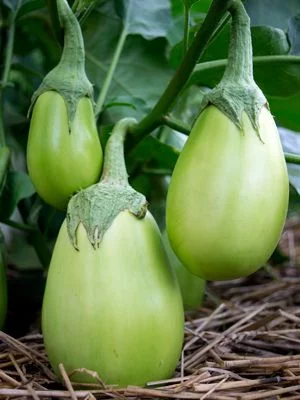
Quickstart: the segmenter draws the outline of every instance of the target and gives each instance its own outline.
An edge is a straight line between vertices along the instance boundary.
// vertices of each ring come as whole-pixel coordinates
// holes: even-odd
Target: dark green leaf
[[[22,2],[22,6],[20,8],[18,12],[18,18],[22,17],[31,12],[41,9],[45,7],[45,0],[26,0]]]
[[[298,15],[290,19],[289,23],[288,34],[291,44],[291,54],[299,55],[300,53],[300,15]]]
[[[276,118],[277,122],[281,125],[289,129],[300,132],[300,120],[299,116],[300,104],[300,92],[299,92],[293,96],[283,98],[275,97],[269,97],[268,99],[270,107],[272,113]]]
[[[300,13],[300,4],[299,0],[246,0],[244,4],[249,15],[250,16],[252,25],[256,25],[259,26],[263,25],[267,25],[279,28],[285,30],[287,30],[289,18]]]
[[[0,215],[2,219],[8,219],[14,211],[20,200],[27,198],[31,196],[35,193],[35,190],[28,175],[26,173],[18,171],[12,171],[7,174],[6,186],[3,191],[0,206]]]
[[[171,21],[169,0],[152,0],[151,2],[147,1],[133,0],[116,0],[116,10],[118,10],[120,15],[123,20],[124,27],[128,34],[136,34],[140,35],[146,39],[151,40],[160,37],[165,37]]]
[[[130,173],[137,168],[140,164],[144,164],[151,160],[151,161],[156,163],[156,166],[160,168],[167,168],[173,170],[180,152],[173,147],[161,142],[157,139],[151,136],[148,136],[138,144],[136,148],[128,155],[127,160],[127,164],[128,172]]]
[[[125,47],[123,51],[108,94],[107,103],[122,103],[125,96],[128,102],[135,104],[136,110],[125,107],[115,107],[109,110],[112,120],[115,121],[125,116],[132,116],[138,119],[145,114],[145,112],[151,108],[163,91],[172,74],[165,57],[165,40],[159,39],[147,41],[138,35],[128,37]],[[97,25],[91,24],[86,32],[87,66],[88,74],[91,80],[96,86],[100,90],[107,72],[111,64],[112,54],[118,39],[118,27],[116,26],[113,34],[108,35],[107,41],[99,41],[98,37],[106,36],[104,32],[108,27],[107,23]]]

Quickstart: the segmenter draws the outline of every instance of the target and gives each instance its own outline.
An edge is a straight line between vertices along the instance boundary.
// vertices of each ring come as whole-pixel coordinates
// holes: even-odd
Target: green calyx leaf
[[[255,82],[253,76],[253,68],[252,49],[250,25],[250,20],[241,1],[235,0],[229,10],[232,16],[232,24],[227,66],[221,82],[210,92],[205,95],[200,108],[200,113],[208,104],[213,104],[232,120],[241,130],[241,123],[243,111],[247,114],[255,130],[259,133],[259,114],[261,109],[264,105],[268,105],[265,96]]]
[[[263,106],[268,104],[265,97],[254,81],[251,83],[242,85],[237,83],[225,82],[220,83],[218,86],[204,96],[201,106],[200,112],[210,104],[214,105],[227,116],[242,130],[242,115],[244,111],[247,114],[254,128],[258,133],[259,129],[259,124],[258,120],[260,111]]]
[[[128,130],[137,122],[131,118],[125,118],[116,124],[106,146],[105,153],[103,172],[100,182],[80,192],[71,198],[67,211],[67,227],[70,239],[74,247],[78,250],[77,234],[77,230],[80,223],[84,226],[91,244],[95,249],[99,246],[104,235],[120,212],[127,210],[140,219],[144,217],[146,213],[148,204],[144,195],[136,191],[129,185],[128,180],[124,157],[124,141]]]
[[[142,194],[137,192],[129,185],[125,186],[116,184],[116,186],[109,182],[100,182],[87,189],[80,192],[70,200],[67,213],[67,225],[70,238],[74,247],[78,250],[77,235],[77,229],[80,223],[82,223],[87,233],[90,242],[94,248],[98,247],[105,233],[111,225],[120,212],[127,210],[138,218],[143,218],[147,210],[147,203],[146,199]]]
[[[47,74],[39,87],[33,95],[29,112],[30,113],[33,106],[38,97],[45,92],[50,91],[56,91],[61,94],[65,101],[68,115],[69,127],[74,118],[78,102],[82,97],[89,97],[93,102],[93,87],[86,75],[85,70],[85,58],[84,45],[80,26],[75,16],[69,6],[67,0],[57,0],[57,6],[60,22],[64,29],[64,45],[62,55],[58,65]]]

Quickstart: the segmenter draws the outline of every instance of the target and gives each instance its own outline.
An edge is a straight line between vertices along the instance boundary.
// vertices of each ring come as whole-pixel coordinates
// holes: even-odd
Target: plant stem
[[[3,98],[3,94],[4,90],[7,85],[12,61],[14,43],[15,31],[15,22],[18,11],[22,3],[22,0],[19,0],[16,9],[12,11],[9,30],[8,31],[8,40],[6,46],[4,65],[0,88],[0,147],[5,145],[5,140],[4,117],[4,113],[3,109],[4,105],[3,103],[4,99]]]
[[[284,154],[286,162],[289,163],[294,164],[298,164],[299,166],[300,162],[300,155],[298,154],[287,153],[285,152]]]
[[[34,248],[41,263],[41,264],[44,268],[48,268],[51,260],[51,252],[49,249],[48,244],[46,238],[42,235],[40,231],[36,229],[35,231],[31,232],[31,233],[29,237],[29,241]]]
[[[112,80],[114,74],[120,58],[121,53],[123,49],[127,35],[127,30],[126,25],[125,25],[119,38],[113,57],[110,67],[105,78],[105,80],[103,86],[96,103],[95,109],[95,113],[96,119],[97,119],[101,112],[107,95],[111,84]]]
[[[189,33],[190,17],[189,8],[187,2],[184,2],[184,43],[184,51],[183,56],[187,53],[189,45]]]
[[[162,117],[161,123],[175,130],[184,134],[189,135],[189,134],[191,130],[191,126],[176,119],[172,117],[168,116],[163,116],[165,117]]]
[[[64,28],[64,44],[62,53],[59,65],[69,64],[75,71],[77,70],[83,74],[85,69],[85,59],[84,44],[83,40],[80,26],[74,13],[73,13],[66,0],[57,0],[57,7],[60,23]]]
[[[186,84],[199,58],[203,53],[212,34],[231,5],[234,0],[214,0],[205,19],[196,36],[189,48],[181,64],[168,85],[166,89],[150,113],[141,121],[135,126],[131,130],[132,135],[137,139],[141,139],[151,132],[160,125],[162,116],[166,114],[179,94]]]
[[[286,63],[288,64],[292,62],[296,64],[300,64],[300,56],[284,55],[273,55],[271,56],[253,56],[253,62],[254,66],[257,66],[272,62],[272,63],[277,64]],[[191,76],[190,83],[202,83],[198,78],[198,73],[201,77],[202,72],[214,69],[224,69],[227,65],[227,59],[221,59],[219,60],[209,61],[197,64],[194,71],[193,75]]]
[[[34,227],[26,224],[21,223],[11,220],[3,220],[0,222],[6,225],[24,232],[37,232],[37,228]]]
[[[241,1],[239,0],[233,2],[230,11],[232,18],[231,31],[228,55],[228,65],[225,70],[222,80],[224,82],[236,82],[240,83],[249,82],[253,83],[253,61],[251,37],[250,24],[250,19]]]
[[[78,10],[77,9],[79,5],[80,1],[81,0],[75,0],[72,6],[72,10],[75,14]]]

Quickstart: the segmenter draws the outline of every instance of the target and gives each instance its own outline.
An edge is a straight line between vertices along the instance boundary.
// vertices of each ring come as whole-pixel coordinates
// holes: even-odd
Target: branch
[[[11,16],[10,24],[8,32],[8,40],[6,45],[5,54],[4,67],[1,79],[0,88],[0,146],[5,146],[5,133],[3,115],[4,114],[3,109],[4,105],[3,104],[3,94],[4,90],[8,83],[8,79],[11,66],[12,62],[13,51],[15,32],[15,23],[16,17],[22,2],[22,0],[18,0],[18,2],[15,10],[12,11]]]
[[[141,139],[147,135],[160,125],[162,117],[166,114],[179,94],[186,84],[194,68],[205,49],[211,37],[214,33],[223,17],[231,5],[233,0],[214,0],[204,21],[196,36],[188,50],[181,64],[164,92],[150,113],[141,121],[135,126],[131,130],[132,135],[137,139]]]
[[[289,163],[294,164],[298,164],[299,166],[300,162],[300,155],[298,154],[289,153],[285,152],[284,154],[286,162]]]

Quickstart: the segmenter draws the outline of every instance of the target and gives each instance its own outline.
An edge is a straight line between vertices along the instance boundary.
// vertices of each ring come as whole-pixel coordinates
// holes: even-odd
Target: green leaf
[[[293,96],[282,98],[272,97],[268,97],[270,108],[272,113],[276,118],[277,122],[281,125],[291,130],[300,132],[300,120],[299,116],[300,104],[300,91]]]
[[[289,39],[291,43],[291,54],[299,55],[300,53],[300,15],[297,15],[289,20],[288,33]]]
[[[116,105],[104,112],[104,121],[115,122],[121,118],[131,116],[139,119],[149,111],[163,91],[171,76],[172,72],[168,65],[165,55],[166,43],[165,39],[145,40],[141,35],[128,35],[111,83],[104,108],[110,103]],[[123,28],[122,20],[118,18],[110,2],[95,10],[90,16],[88,22],[85,26],[84,33],[87,60],[86,65],[89,78],[95,85],[95,92],[100,91],[104,80],[109,69],[116,46]],[[124,107],[124,97],[127,103],[132,103],[134,108]],[[104,39],[99,41],[99,37]]]
[[[7,174],[7,179],[5,188],[4,188],[0,204],[0,216],[3,220],[9,218],[14,211],[20,200],[27,198],[31,196],[35,193],[35,190],[28,175],[26,173],[18,171],[12,171]]]
[[[138,144],[134,150],[129,154],[126,161],[129,174],[136,169],[139,165],[144,164],[150,161],[160,168],[164,168],[172,170],[174,168],[180,152],[173,147],[164,143],[160,142],[156,137],[148,136]]]
[[[171,22],[170,6],[168,0],[154,0],[150,1],[130,0],[115,0],[116,5],[116,9],[123,20],[124,26],[128,34],[139,34],[147,40],[151,40],[160,37],[165,37]]]
[[[40,9],[45,7],[45,0],[27,0],[23,1],[21,6],[18,12],[18,18],[22,17],[29,13]]]
[[[147,41],[140,36],[135,35],[128,37],[115,73],[110,88],[106,101],[108,103],[122,103],[125,96],[128,102],[132,103],[137,107],[136,110],[121,106],[109,110],[110,119],[114,121],[126,116],[132,116],[139,119],[152,107],[165,88],[173,72],[168,65],[165,55],[166,42],[162,39]],[[90,80],[95,84],[96,88],[100,89],[111,63],[112,55],[117,43],[119,30],[120,26],[111,24],[105,18],[101,23],[101,17],[99,22],[96,18],[89,26],[85,32],[87,60],[86,66]],[[102,41],[97,38],[107,36],[106,41]],[[110,33],[105,31],[109,29]]]
[[[246,0],[244,4],[249,15],[250,16],[252,25],[256,25],[259,26],[263,25],[267,25],[279,28],[287,31],[289,17],[290,18],[300,13],[300,4],[299,0]]]

